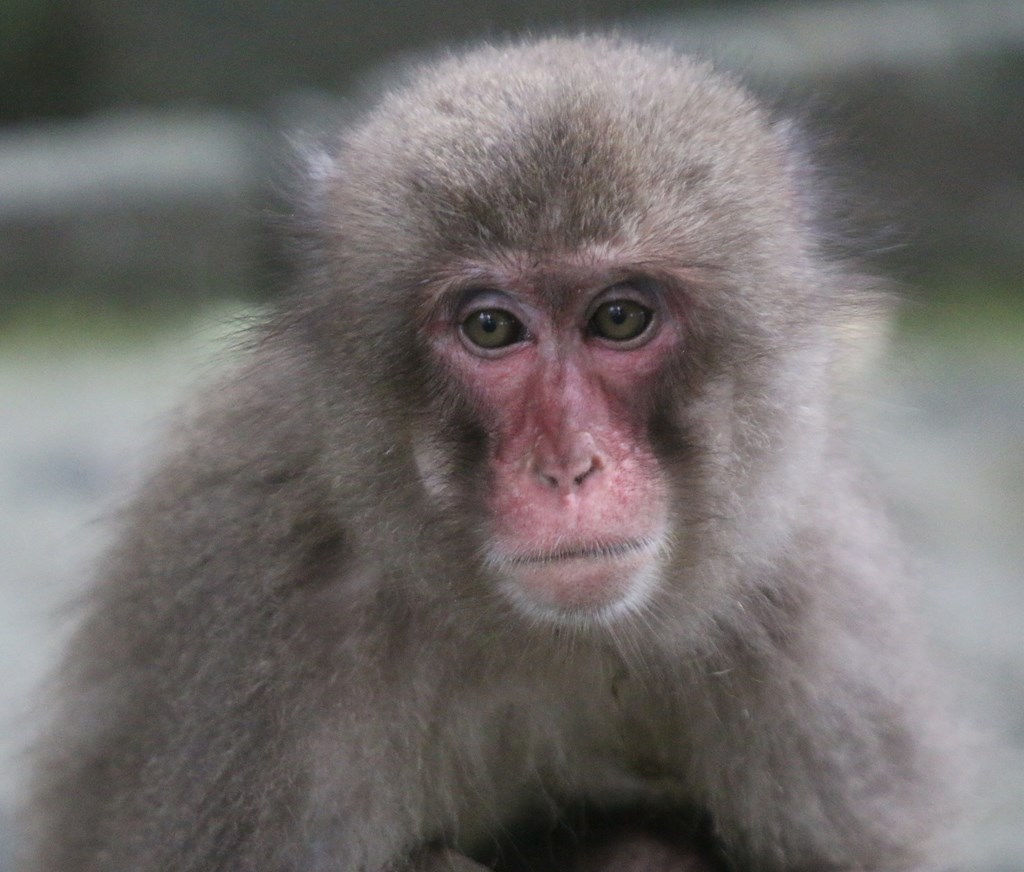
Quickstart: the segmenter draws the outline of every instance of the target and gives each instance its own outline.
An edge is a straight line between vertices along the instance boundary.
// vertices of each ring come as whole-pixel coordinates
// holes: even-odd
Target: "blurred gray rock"
[[[125,302],[142,301],[151,304],[162,297],[250,296],[256,286],[258,193],[266,173],[267,132],[251,120],[223,115],[172,112],[106,115],[85,121],[52,123],[0,130],[0,300],[10,301],[36,296],[88,295]]]
[[[953,283],[971,272],[1024,289],[1024,38],[1024,3],[1019,0],[849,0],[841,3],[782,2],[692,18],[666,17],[644,31],[669,37],[682,46],[729,65],[807,118],[814,148],[826,150],[825,161],[837,163],[840,177],[857,172],[860,204],[853,204],[855,223],[890,224],[895,230],[876,236],[874,244],[887,250],[887,261],[934,281]]]

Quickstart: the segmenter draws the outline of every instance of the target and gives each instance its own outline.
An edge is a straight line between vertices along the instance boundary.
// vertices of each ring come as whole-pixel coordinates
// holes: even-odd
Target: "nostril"
[[[600,459],[597,457],[591,457],[587,463],[587,468],[582,472],[574,476],[573,481],[576,486],[581,486],[584,480],[600,469],[601,467]]]

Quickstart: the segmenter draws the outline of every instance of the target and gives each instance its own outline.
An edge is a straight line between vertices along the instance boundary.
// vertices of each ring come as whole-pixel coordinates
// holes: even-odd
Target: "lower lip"
[[[648,554],[633,551],[617,556],[582,556],[519,564],[507,572],[507,582],[513,586],[515,598],[524,600],[532,607],[561,614],[599,611],[624,603],[637,596],[646,585],[645,579],[651,575],[651,560]]]

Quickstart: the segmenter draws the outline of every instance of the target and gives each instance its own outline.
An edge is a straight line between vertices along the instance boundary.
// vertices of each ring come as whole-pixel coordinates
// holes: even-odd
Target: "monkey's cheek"
[[[631,555],[617,558],[577,558],[560,560],[533,566],[519,566],[507,571],[502,580],[502,587],[519,608],[531,616],[558,621],[566,620],[603,622],[642,608],[657,582],[660,569],[648,555]]]

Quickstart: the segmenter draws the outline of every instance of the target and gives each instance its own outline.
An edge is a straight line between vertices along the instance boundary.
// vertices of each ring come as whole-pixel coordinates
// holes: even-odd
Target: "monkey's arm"
[[[805,548],[803,554],[818,554],[815,567],[786,566],[788,590],[806,592],[790,597],[769,586],[746,599],[741,617],[720,644],[720,662],[706,672],[709,706],[703,715],[703,774],[717,831],[733,857],[760,857],[760,868],[786,870],[837,869],[932,869],[935,837],[955,812],[949,801],[957,776],[948,734],[934,699],[929,698],[918,655],[891,614],[891,591],[907,584],[904,578],[872,573],[864,541],[858,556],[869,569],[857,571],[823,549]]]

